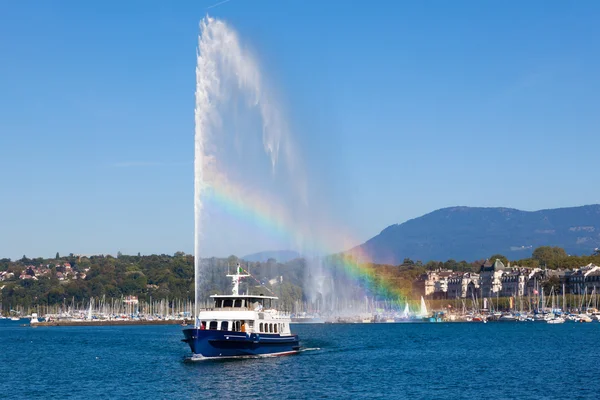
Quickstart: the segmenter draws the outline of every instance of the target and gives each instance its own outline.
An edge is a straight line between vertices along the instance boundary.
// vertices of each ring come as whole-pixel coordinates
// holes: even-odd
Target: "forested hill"
[[[376,236],[349,252],[367,254],[371,262],[382,263],[399,264],[406,258],[423,261],[452,259],[459,260],[475,260],[489,257],[490,254],[501,253],[510,259],[520,259],[530,257],[534,248],[541,246],[556,246],[564,248],[569,254],[589,254],[600,246],[600,205],[543,210],[530,212],[507,208],[454,207],[441,209],[404,223],[389,226]]]

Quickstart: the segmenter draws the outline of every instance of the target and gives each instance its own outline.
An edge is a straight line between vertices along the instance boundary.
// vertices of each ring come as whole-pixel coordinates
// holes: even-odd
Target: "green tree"
[[[458,263],[453,259],[448,259],[444,264],[444,268],[446,269],[453,270],[457,270]]]
[[[559,247],[542,246],[537,248],[533,251],[532,258],[539,261],[541,266],[545,266],[551,268],[556,268],[560,266],[561,260],[567,257],[565,250]]]
[[[428,271],[432,271],[438,268],[438,263],[435,261],[430,261],[425,264],[425,267]]]
[[[55,258],[57,261],[60,257],[59,252],[57,252],[55,256]]]

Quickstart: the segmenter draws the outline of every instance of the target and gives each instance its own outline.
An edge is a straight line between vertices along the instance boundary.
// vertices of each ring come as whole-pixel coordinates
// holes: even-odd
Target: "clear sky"
[[[600,2],[592,1],[463,2],[459,1],[391,2],[233,0],[211,7],[220,1],[88,1],[5,1],[0,3],[0,257],[52,256],[56,253],[169,253],[193,250],[193,125],[195,58],[199,20],[207,14],[224,20],[237,30],[243,43],[253,49],[285,105],[294,136],[307,168],[308,179],[324,189],[328,206],[360,244],[386,227],[446,206],[503,206],[529,210],[599,203],[600,139]],[[268,250],[230,242],[225,249],[215,243],[215,256]]]

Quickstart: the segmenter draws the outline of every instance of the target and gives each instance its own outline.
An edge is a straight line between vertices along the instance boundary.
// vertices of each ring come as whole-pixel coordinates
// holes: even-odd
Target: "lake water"
[[[195,398],[276,399],[421,398],[425,399],[486,398],[498,399],[505,398],[535,399],[544,398],[600,398],[600,390],[596,385],[600,361],[597,349],[600,336],[600,323],[551,325],[543,323],[435,324],[336,324],[294,325],[293,330],[300,335],[302,346],[310,349],[298,355],[272,358],[218,361],[183,362],[190,350],[182,340],[181,326],[77,327],[23,327],[12,321],[0,321],[0,398],[153,398],[184,399]]]

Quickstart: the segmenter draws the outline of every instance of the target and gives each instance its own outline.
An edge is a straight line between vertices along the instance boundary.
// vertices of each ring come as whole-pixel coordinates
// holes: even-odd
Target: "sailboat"
[[[404,310],[402,316],[402,318],[408,319],[410,316],[410,311],[408,302],[406,302]]]
[[[90,299],[90,303],[87,315],[87,320],[92,320],[92,302]]]
[[[545,321],[550,324],[560,324],[565,322],[565,319],[555,314],[556,308],[556,295],[554,291],[554,287],[553,286],[551,291],[552,301],[552,311],[548,316]]]
[[[422,318],[427,318],[429,317],[429,313],[427,309],[425,301],[423,297],[424,296],[421,296],[420,309],[418,315],[417,313],[417,317]]]

